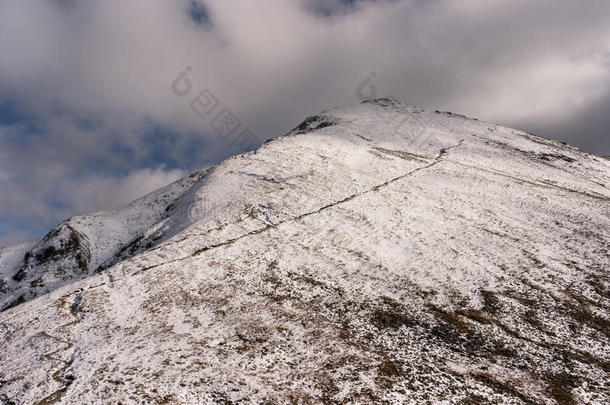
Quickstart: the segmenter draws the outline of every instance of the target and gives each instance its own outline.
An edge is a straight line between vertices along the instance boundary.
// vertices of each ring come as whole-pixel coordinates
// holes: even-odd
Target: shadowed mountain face
[[[353,107],[333,109],[307,119],[286,136],[165,187],[120,210],[70,218],[37,243],[0,249],[0,325],[0,400],[9,403],[344,403],[609,403],[610,343],[610,251],[610,160],[558,142],[446,112],[428,111],[382,98]]]

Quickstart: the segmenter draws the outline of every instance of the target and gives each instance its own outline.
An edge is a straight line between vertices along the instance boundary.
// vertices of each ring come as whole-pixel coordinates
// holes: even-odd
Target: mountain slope
[[[130,217],[118,212],[90,217],[102,223],[92,232],[94,220],[73,229],[88,241],[64,255],[66,278],[51,265],[31,261],[52,242],[56,252],[70,245],[69,221],[31,250],[27,277],[52,277],[45,290],[33,290],[17,279],[8,294],[25,294],[24,302],[0,313],[0,396],[5,402],[124,403],[422,403],[498,402],[503,403],[609,403],[610,327],[609,323],[610,161],[557,142],[449,113],[431,112],[383,99],[353,107],[333,109],[306,120],[288,135],[270,141],[256,151],[226,160],[215,168],[178,182],[171,194],[149,210],[136,203]],[[133,228],[112,234],[132,217],[141,218]],[[77,258],[85,252],[91,257],[81,271]]]
[[[126,250],[131,255],[145,247],[149,249],[161,241],[158,234],[183,198],[188,198],[188,190],[196,184],[204,177],[207,170],[202,170],[175,182],[133,202],[121,209],[112,211],[72,217],[60,224],[46,235],[39,243],[27,246],[27,250],[8,248],[0,252],[0,263],[4,262],[0,293],[0,308],[7,309],[53,290],[67,283],[87,277],[124,258]]]

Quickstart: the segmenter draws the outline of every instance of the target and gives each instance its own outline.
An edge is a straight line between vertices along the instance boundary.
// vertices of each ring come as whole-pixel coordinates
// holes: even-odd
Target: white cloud
[[[303,4],[317,5],[303,0],[206,0],[213,22],[213,30],[202,30],[187,21],[189,1],[133,1],[75,2],[59,7],[55,1],[4,1],[0,7],[0,48],[7,57],[0,59],[0,69],[5,89],[42,114],[51,114],[58,104],[84,115],[99,114],[130,121],[146,116],[180,130],[201,130],[201,122],[185,103],[169,91],[169,82],[187,65],[194,67],[191,77],[196,88],[210,88],[223,103],[248,120],[250,125],[267,132],[280,130],[303,114],[335,104],[353,101],[353,89],[372,69],[378,72],[385,88],[415,103],[458,109],[465,105],[469,113],[509,121],[532,109],[538,114],[558,113],[557,104],[562,99],[575,99],[586,104],[592,85],[608,81],[608,68],[586,54],[608,52],[610,4],[604,1],[571,2],[567,1],[501,1],[490,4],[465,0],[423,3],[418,1],[362,2],[354,12],[328,19],[311,13]],[[277,120],[277,110],[286,112],[288,117]],[[512,103],[519,96],[521,103]]]
[[[142,169],[134,171],[123,177],[108,177],[95,175],[75,181],[67,181],[63,183],[58,191],[62,193],[63,197],[66,201],[74,201],[74,211],[82,213],[92,211],[112,209],[120,207],[155,190],[181,178],[187,174],[181,169],[165,170],[162,166],[154,169]]]

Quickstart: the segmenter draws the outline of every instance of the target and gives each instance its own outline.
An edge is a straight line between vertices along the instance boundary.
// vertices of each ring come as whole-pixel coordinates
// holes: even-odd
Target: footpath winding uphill
[[[65,371],[70,365],[72,361],[66,360],[61,357],[57,357],[58,353],[67,352],[73,347],[72,343],[55,336],[51,335],[45,331],[41,331],[36,335],[44,339],[49,339],[55,343],[64,346],[43,355],[44,359],[55,362],[58,367],[50,376],[60,387],[36,403],[36,405],[44,405],[56,403],[60,400],[62,395],[73,381],[74,377],[68,375],[64,376]],[[61,309],[65,310],[72,319],[58,328],[66,328],[81,321],[76,312],[79,296],[77,295],[75,300],[71,305],[67,305],[65,298],[60,298],[58,301]]]
[[[92,403],[157,404],[258,403],[403,403],[610,404],[610,159],[534,135],[450,113],[426,110],[381,98],[352,107],[333,109],[308,118],[286,136],[272,139],[253,152],[237,156],[171,184],[119,210],[69,218],[37,243],[0,249],[0,402],[8,404]]]

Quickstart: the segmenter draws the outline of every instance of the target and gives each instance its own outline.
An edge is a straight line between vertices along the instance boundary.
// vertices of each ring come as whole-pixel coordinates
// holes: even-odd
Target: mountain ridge
[[[33,403],[57,394],[66,403],[84,400],[196,403],[232,402],[329,403],[498,401],[508,403],[606,403],[609,356],[608,315],[610,297],[607,279],[610,220],[609,161],[561,143],[485,122],[381,99],[308,117],[286,135],[174,184],[148,208],[135,204],[134,227],[110,235],[122,235],[119,244],[90,243],[94,264],[69,281],[0,313],[4,336],[0,344],[0,398]],[[41,364],[40,357],[59,341],[67,342],[60,374],[52,361]],[[46,253],[50,259],[71,241],[68,233]],[[49,271],[31,266],[29,282]],[[94,219],[132,218],[118,211]],[[43,257],[47,246],[40,245],[29,255]],[[1,267],[3,276],[17,274]]]

